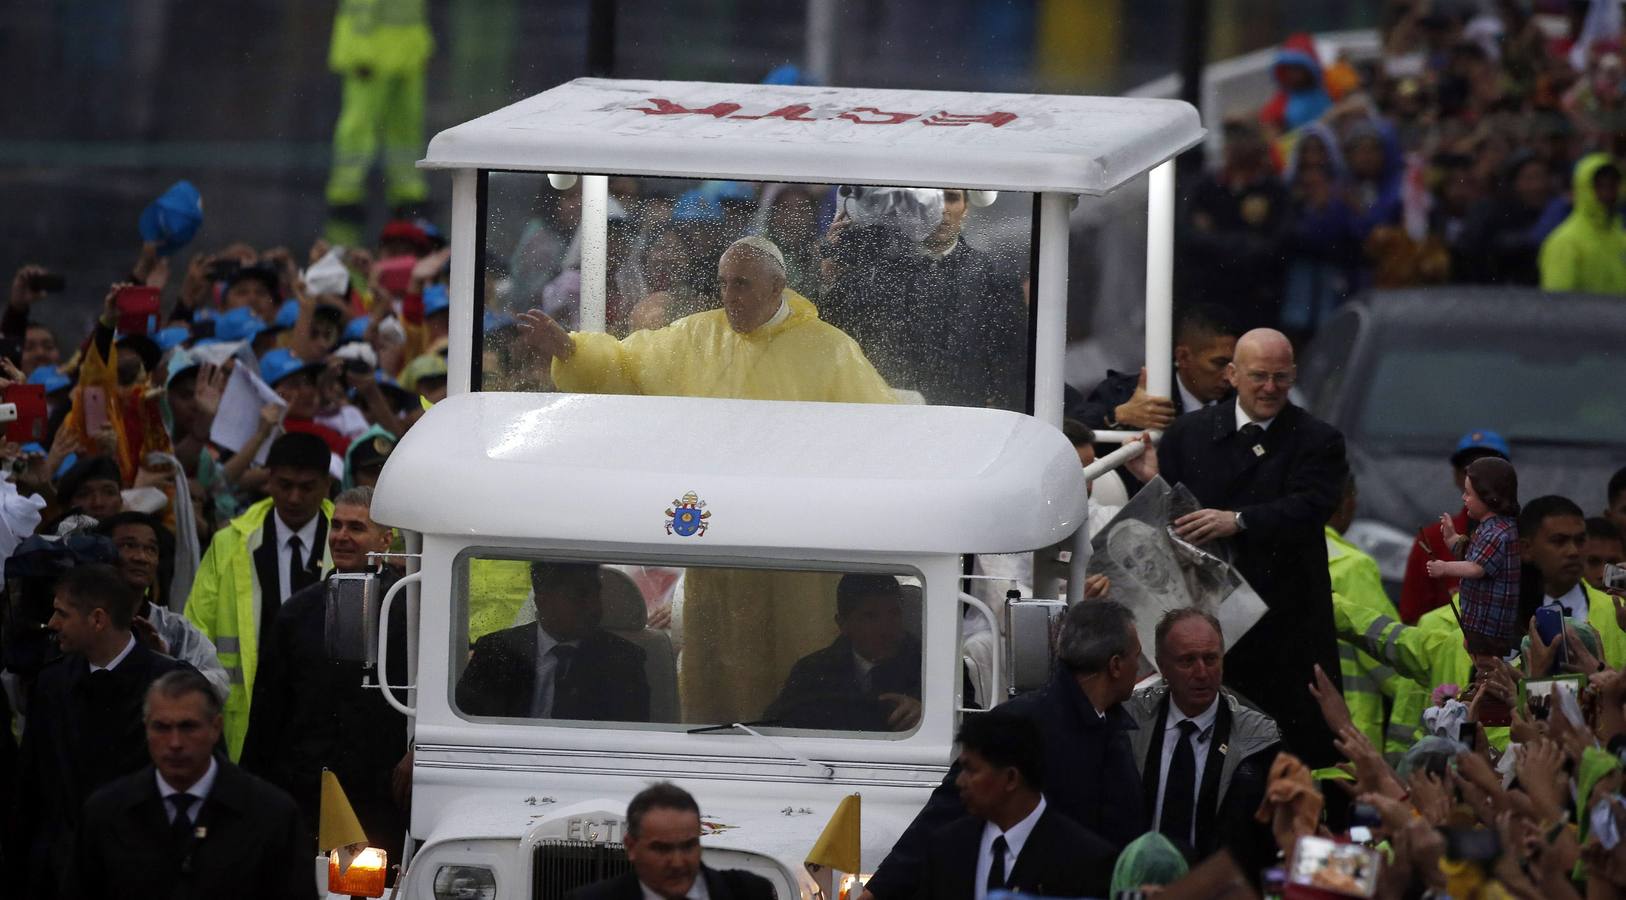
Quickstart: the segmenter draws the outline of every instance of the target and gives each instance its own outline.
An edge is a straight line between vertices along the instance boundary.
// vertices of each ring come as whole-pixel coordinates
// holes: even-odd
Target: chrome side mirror
[[[1007,682],[1013,694],[1039,689],[1049,682],[1054,668],[1058,638],[1067,607],[1065,601],[1055,600],[1012,599],[1006,600],[1004,633],[1006,645]]]
[[[326,654],[330,659],[361,663],[368,667],[376,666],[381,602],[380,579],[375,573],[339,573],[331,576],[326,583],[324,641]]]

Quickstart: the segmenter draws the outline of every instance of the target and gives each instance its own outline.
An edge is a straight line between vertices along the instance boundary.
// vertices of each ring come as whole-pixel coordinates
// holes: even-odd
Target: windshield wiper
[[[833,779],[835,772],[832,766],[816,762],[792,750],[773,738],[755,730],[752,726],[777,724],[777,720],[758,720],[749,722],[721,724],[690,729],[687,734],[713,733],[726,730],[738,729],[771,745],[782,754],[797,763],[818,772],[823,778]]]

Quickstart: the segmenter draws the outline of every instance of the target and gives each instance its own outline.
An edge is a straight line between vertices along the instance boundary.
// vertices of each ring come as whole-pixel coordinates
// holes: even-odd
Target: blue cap
[[[482,330],[486,335],[514,325],[516,321],[515,317],[505,312],[498,312],[487,310],[484,314],[482,322]]]
[[[290,299],[283,302],[274,318],[272,327],[280,329],[290,329],[294,327],[299,317],[300,308],[298,299]]]
[[[1467,433],[1460,439],[1453,454],[1453,460],[1465,452],[1471,450],[1479,449],[1492,451],[1506,459],[1510,459],[1511,455],[1509,445],[1503,437],[1494,431],[1486,430],[1476,430]]]
[[[277,348],[266,353],[260,360],[260,376],[266,384],[273,387],[280,381],[298,372],[320,369],[322,364],[303,362],[290,351],[284,348]]]
[[[723,211],[718,201],[706,195],[699,189],[692,189],[680,195],[675,203],[671,216],[672,222],[720,222],[723,218]]]
[[[762,79],[761,83],[767,85],[817,85],[818,81],[808,76],[796,65],[792,63],[784,63],[773,69]]]
[[[251,340],[268,328],[248,307],[239,307],[220,314],[214,317],[215,328],[213,337],[199,341],[198,343],[212,343]]]
[[[47,456],[48,452],[43,445],[37,442],[30,442],[22,445],[21,450],[24,454]]]
[[[347,322],[342,333],[341,342],[346,343],[364,341],[370,319],[367,315],[353,317]]]
[[[203,212],[200,194],[188,181],[182,180],[173,185],[148,206],[142,213],[138,221],[138,229],[143,241],[158,244],[159,255],[169,256],[191,241],[203,222]]]
[[[77,453],[69,453],[63,462],[52,476],[52,482],[60,481],[63,476],[75,466],[79,459]]]
[[[189,326],[182,324],[168,327],[153,333],[151,337],[162,351],[167,351],[187,341],[192,336]]]
[[[445,284],[433,283],[425,287],[422,294],[423,310],[425,316],[447,311],[450,305],[449,293]]]
[[[47,394],[53,393],[57,391],[72,386],[72,381],[56,366],[41,365],[35,368],[29,375],[27,379],[27,384],[44,386]]]
[[[756,190],[746,182],[729,180],[711,180],[702,183],[699,190],[708,197],[720,202],[754,202],[757,198]]]

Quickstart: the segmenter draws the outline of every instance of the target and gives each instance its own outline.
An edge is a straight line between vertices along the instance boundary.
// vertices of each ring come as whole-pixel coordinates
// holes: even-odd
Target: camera
[[[850,222],[834,252],[839,256],[858,261],[908,255],[942,223],[943,191],[934,189],[886,188],[844,185],[838,188],[839,207]]]
[[[1607,589],[1626,589],[1626,566],[1615,564],[1606,564],[1603,576],[1603,587]]]

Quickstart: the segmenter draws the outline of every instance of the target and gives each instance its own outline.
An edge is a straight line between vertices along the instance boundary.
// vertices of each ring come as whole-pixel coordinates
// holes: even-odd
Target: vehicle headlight
[[[490,867],[471,865],[443,865],[437,871],[433,881],[432,890],[435,900],[495,900],[497,893],[497,885],[494,871]]]
[[[1372,519],[1361,519],[1352,523],[1344,535],[1348,541],[1369,554],[1377,561],[1382,578],[1387,582],[1401,582],[1404,578],[1406,566],[1415,536],[1386,524]]]

